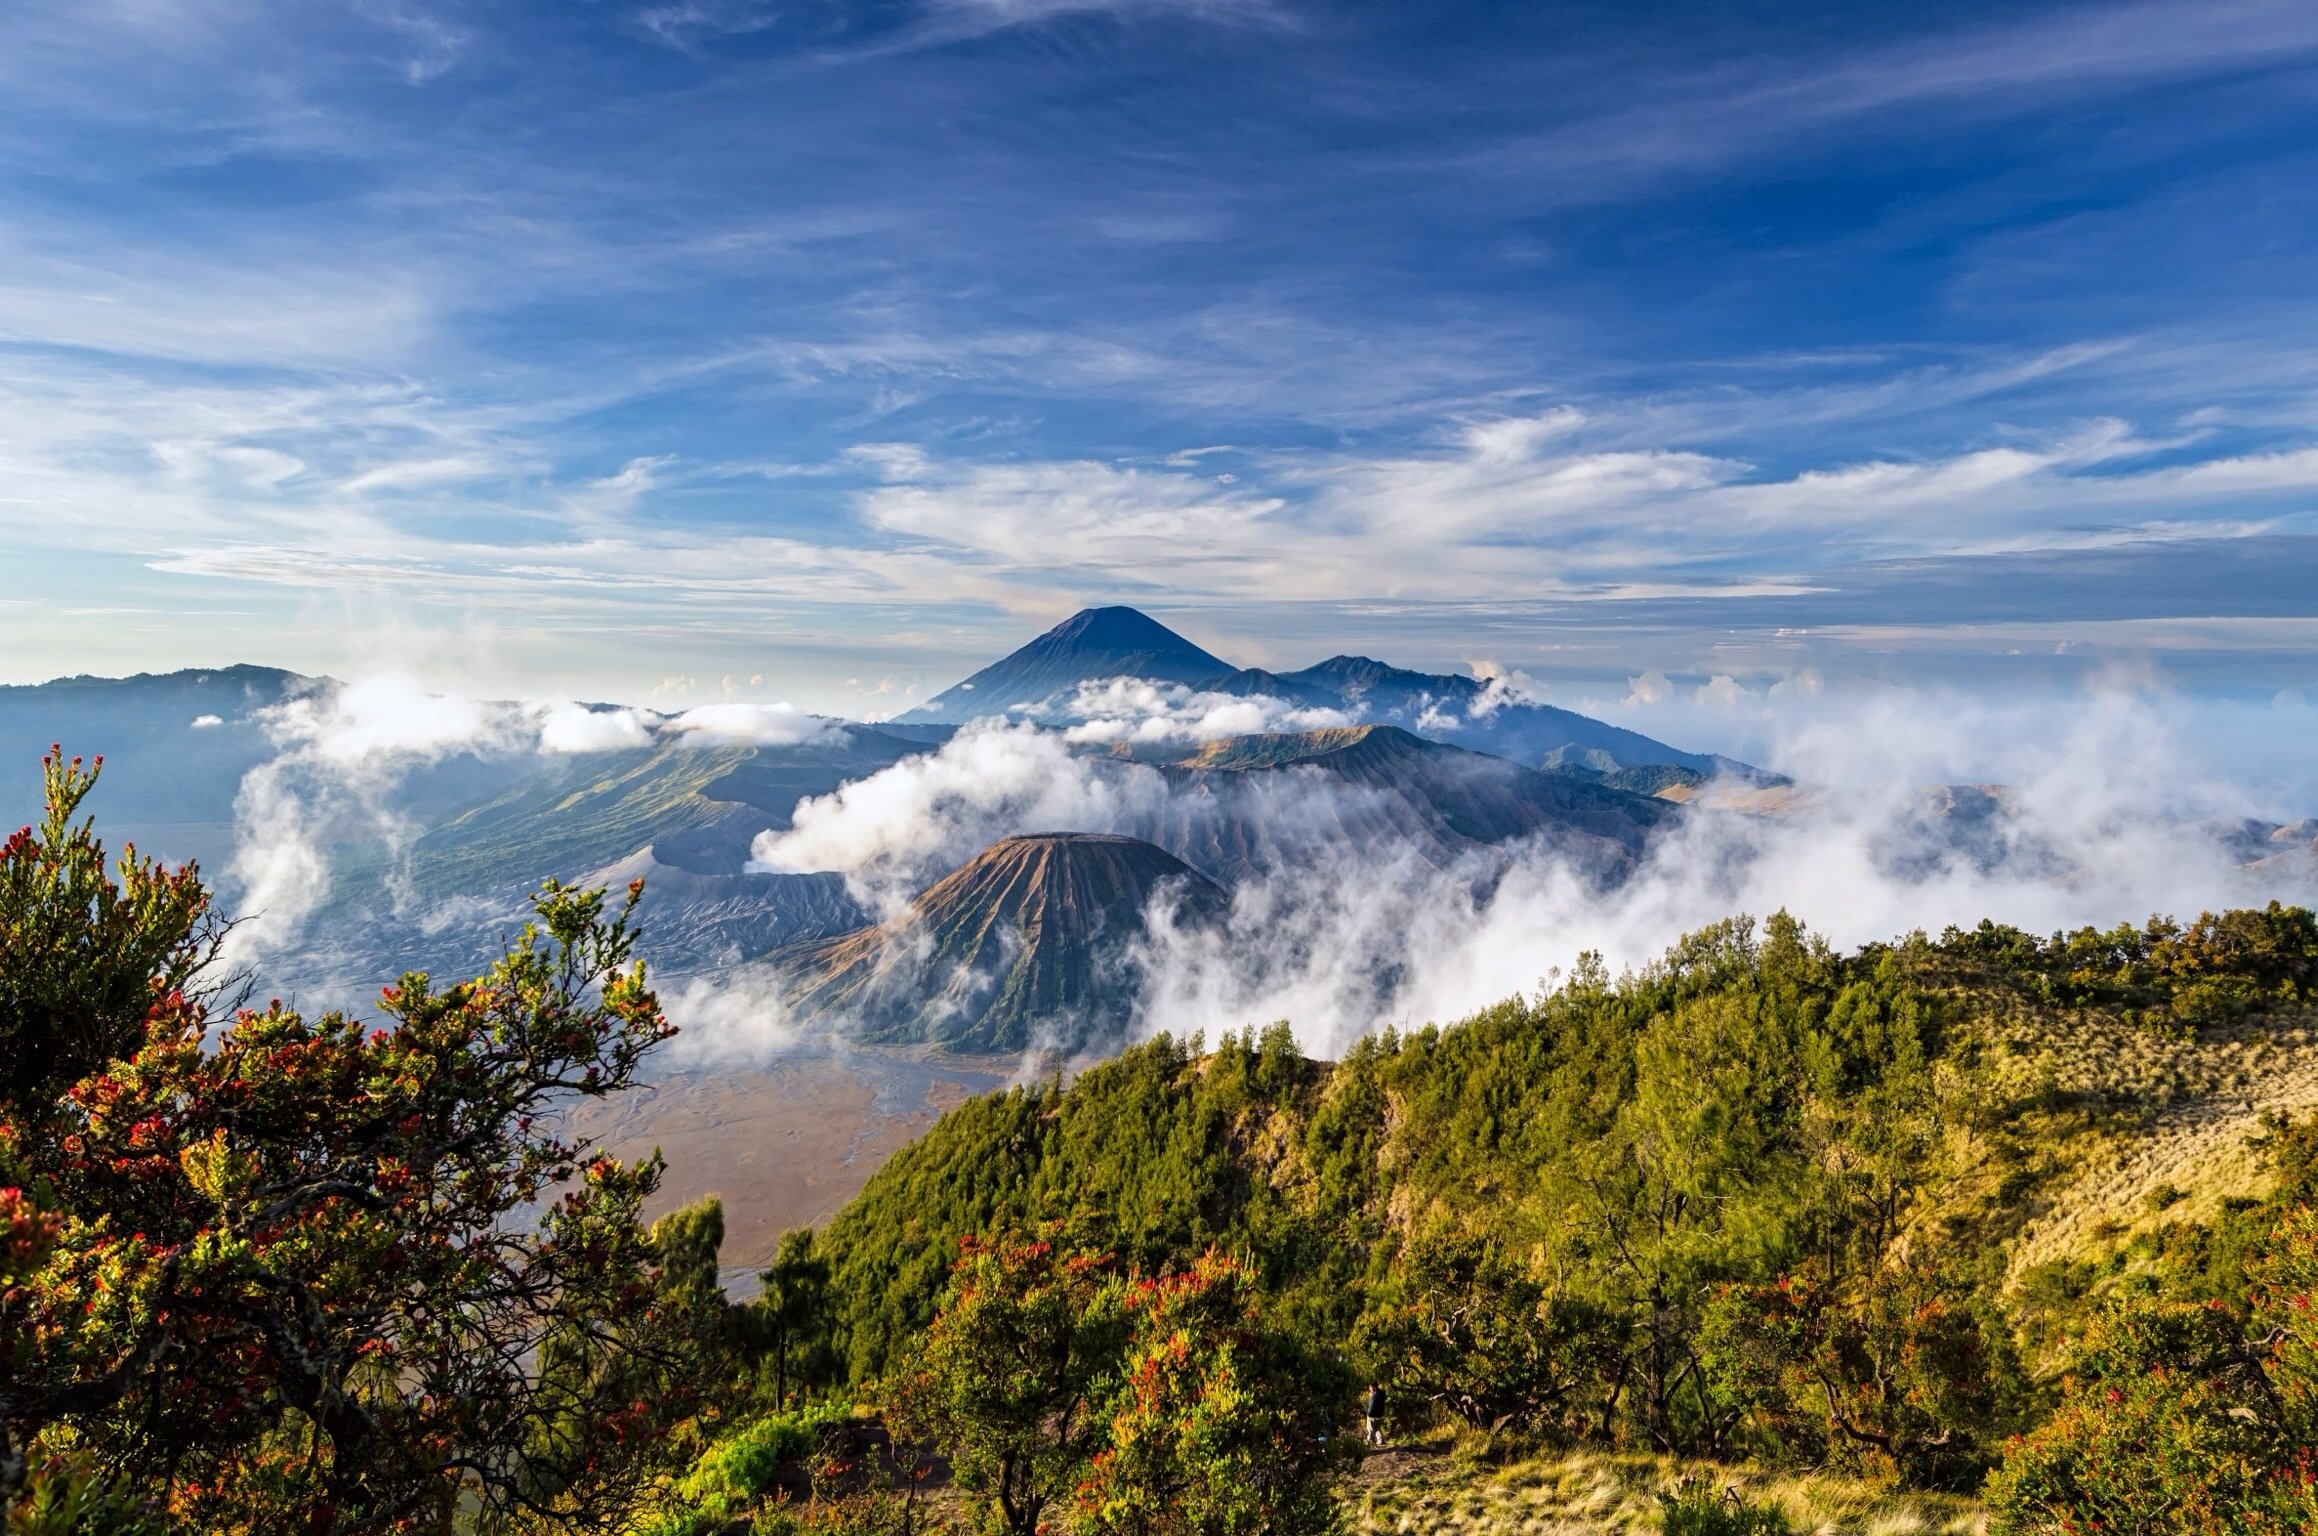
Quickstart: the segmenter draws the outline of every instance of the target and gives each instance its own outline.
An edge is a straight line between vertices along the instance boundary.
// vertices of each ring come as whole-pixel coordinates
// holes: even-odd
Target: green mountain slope
[[[1684,1454],[1762,1450],[1772,1420],[1749,1420],[1717,1300],[1800,1273],[1827,1294],[1915,1296],[1889,1318],[1961,1318],[1989,1392],[1969,1430],[1907,1475],[1975,1479],[2004,1432],[2043,1411],[2048,1383],[2109,1297],[2160,1284],[2187,1296],[2243,1295],[2242,1263],[2277,1168],[2262,1116],[2318,1108],[2318,928],[2307,912],[2272,907],[2174,929],[2161,924],[2045,940],[1992,926],[1837,955],[1787,922],[1724,924],[1688,939],[1650,969],[1615,980],[1587,964],[1547,997],[1510,1000],[1458,1024],[1366,1039],[1340,1063],[1305,1061],[1284,1028],[1200,1047],[1162,1038],[1089,1070],[1066,1088],[1028,1087],[967,1102],[888,1163],[818,1237],[843,1302],[838,1341],[856,1378],[885,1372],[924,1323],[961,1235],[1059,1219],[1152,1271],[1217,1244],[1252,1258],[1299,1327],[1379,1371],[1398,1370],[1390,1328],[1432,1266],[1478,1261],[1554,1297],[1574,1352],[1559,1434]],[[1859,1444],[1821,1450],[1842,1466],[1875,1461]]]

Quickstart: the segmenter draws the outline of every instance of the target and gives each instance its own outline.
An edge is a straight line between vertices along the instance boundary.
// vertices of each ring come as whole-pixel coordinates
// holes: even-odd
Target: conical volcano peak
[[[1141,651],[1156,654],[1180,653],[1225,673],[1230,667],[1174,631],[1139,610],[1125,605],[1084,609],[1031,642],[1024,648],[1087,649],[1102,651]]]
[[[1161,848],[1127,836],[1050,832],[1011,837],[994,844],[915,898],[907,910],[889,922],[775,954],[793,1020],[831,1018],[864,1039],[936,1043],[958,1048],[1016,1050],[1041,1037],[1075,1044],[1119,1036],[1130,1022],[1140,983],[1136,944],[1155,905],[1188,924],[1214,921],[1230,906],[1222,889]]]
[[[911,922],[955,923],[965,905],[988,905],[995,917],[1033,931],[1055,918],[1070,928],[1098,929],[1110,918],[1137,916],[1160,881],[1179,880],[1205,887],[1208,881],[1165,850],[1130,836],[1088,833],[1041,833],[1012,836],[992,845],[912,901]]]
[[[1145,850],[1164,859],[1172,860],[1165,852],[1140,839],[1123,834],[1087,832],[1037,832],[1011,835],[991,844],[964,867],[977,863],[1027,855],[1069,857],[1075,850]]]
[[[1086,609],[930,701],[912,716],[940,720],[964,720],[1039,705],[1084,683],[1122,676],[1187,685],[1210,683],[1233,674],[1233,666],[1132,607],[1112,606]]]

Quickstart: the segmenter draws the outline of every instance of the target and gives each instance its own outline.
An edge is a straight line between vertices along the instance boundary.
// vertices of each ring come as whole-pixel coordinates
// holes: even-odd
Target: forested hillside
[[[2043,938],[1991,925],[1839,955],[1785,915],[1716,924],[1629,976],[1585,958],[1547,988],[1450,1025],[1370,1038],[1335,1064],[1304,1059],[1284,1024],[1217,1044],[1156,1039],[1076,1078],[969,1100],[892,1160],[824,1231],[790,1233],[749,1302],[720,1291],[721,1210],[710,1200],[644,1222],[663,1164],[614,1161],[567,1131],[561,1107],[626,1091],[671,1030],[634,954],[636,903],[547,884],[510,952],[472,981],[407,976],[362,1017],[237,1008],[208,894],[191,872],[107,854],[80,810],[95,772],[52,758],[44,817],[0,846],[0,1514],[9,1536],[194,1532],[724,1536],[978,1528],[1024,1536],[1322,1536],[1335,1530],[1661,1530],[1668,1536],[1773,1536],[1790,1529],[1992,1529],[2006,1536],[2284,1536],[2318,1524],[2318,920],[2282,906]],[[1411,1468],[1407,1443],[1448,1439],[1464,1459]]]
[[[2318,941],[2308,912],[2273,908],[2046,939],[1990,925],[1838,955],[1785,916],[1709,928],[1639,974],[1613,978],[1588,959],[1541,997],[1511,1000],[1455,1025],[1369,1039],[1334,1065],[1303,1060],[1284,1025],[1201,1049],[1160,1038],[1059,1087],[1028,1088],[967,1103],[888,1165],[816,1241],[835,1307],[833,1375],[873,1382],[905,1361],[933,1314],[961,1236],[1061,1220],[1076,1241],[1161,1273],[1214,1246],[1252,1264],[1275,1311],[1307,1343],[1392,1386],[1402,1410],[1555,1441],[1849,1469],[1898,1484],[1976,1490],[2011,1438],[2048,1421],[2129,1300],[2212,1304],[2244,1324],[2264,1242],[2311,1190],[2314,1136],[2275,1111],[2318,1102],[2318,1046],[2311,1033]]]
[[[1991,925],[1838,956],[1784,915],[1701,931],[1642,973],[1612,979],[1588,959],[1545,996],[1508,1001],[1457,1024],[1365,1039],[1338,1064],[1304,1061],[1284,1025],[1201,1049],[1163,1037],[1089,1070],[1066,1089],[1032,1087],[968,1102],[889,1164],[819,1239],[841,1280],[851,1374],[874,1377],[926,1312],[959,1234],[1061,1217],[1150,1265],[1218,1243],[1253,1254],[1317,1332],[1351,1345],[1408,1256],[1439,1257],[1470,1243],[1628,1313],[1644,1300],[1814,1263],[1832,1279],[1899,1267],[1983,1306],[2009,1296],[2089,1295],[2129,1271],[2191,1263],[2181,1233],[2198,1222],[2228,1226],[2261,1177],[2231,1131],[2252,1099],[2318,1101],[2318,1042],[2308,1006],[2318,955],[2307,914],[2277,909],[2047,940]],[[1652,1438],[1717,1438],[1677,1348],[1656,1383],[1623,1377],[1618,1413],[1641,1413]],[[2120,1162],[2147,1170],[2146,1188],[2114,1187]]]

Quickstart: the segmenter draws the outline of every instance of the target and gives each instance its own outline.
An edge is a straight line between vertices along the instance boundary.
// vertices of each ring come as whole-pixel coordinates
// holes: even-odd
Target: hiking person
[[[1366,1443],[1372,1447],[1381,1447],[1384,1442],[1384,1418],[1386,1402],[1384,1390],[1380,1384],[1371,1383],[1367,1389],[1365,1399]]]

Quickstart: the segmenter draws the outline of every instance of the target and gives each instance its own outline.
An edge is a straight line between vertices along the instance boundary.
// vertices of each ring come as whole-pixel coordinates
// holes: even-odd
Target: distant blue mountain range
[[[249,909],[232,855],[295,831],[329,867],[292,945],[267,955],[260,978],[284,996],[357,994],[416,966],[451,975],[487,963],[525,913],[525,892],[550,875],[613,888],[644,879],[646,951],[663,975],[765,964],[792,1008],[883,1038],[1009,1048],[1051,1026],[1083,1044],[1097,1039],[1116,929],[1172,880],[1225,892],[1268,877],[1338,869],[1345,853],[1411,859],[1485,883],[1521,850],[1550,849],[1571,873],[1607,889],[1642,865],[1662,831],[1699,816],[1784,813],[1704,785],[1718,775],[1767,782],[1773,775],[1508,693],[1486,681],[1341,655],[1293,672],[1236,668],[1139,611],[1117,607],[1086,610],[893,723],[840,724],[779,741],[716,739],[665,721],[614,748],[560,754],[529,749],[520,730],[333,785],[324,766],[293,760],[251,780],[282,749],[271,710],[339,688],[334,680],[247,666],[0,688],[0,821],[17,825],[38,814],[37,756],[52,742],[108,761],[90,809],[110,843],[133,838],[147,855],[200,861],[232,912]],[[800,803],[926,754],[974,719],[1143,723],[1163,711],[1157,733],[1085,731],[1073,739],[1089,781],[1135,787],[1092,825],[1030,826],[920,892],[908,920],[866,909],[840,872],[767,872],[750,861],[759,836],[789,827]],[[1953,785],[1929,791],[1904,841],[1934,866],[2044,859],[2014,846],[2001,789]],[[2219,829],[2242,863],[2307,859],[2315,826],[2244,822]],[[243,789],[297,773],[314,793],[287,809]],[[1126,678],[1156,689],[1100,687]]]
[[[780,819],[799,793],[820,793],[905,753],[937,746],[961,723],[976,718],[1033,715],[1047,724],[1069,720],[1072,695],[1083,684],[1127,677],[1202,693],[1278,700],[1297,709],[1333,711],[1348,723],[1396,726],[1423,738],[1581,777],[1625,776],[1619,787],[1658,788],[1634,776],[1753,771],[1550,705],[1510,700],[1477,678],[1406,670],[1364,657],[1340,655],[1293,673],[1237,668],[1132,607],[1087,609],[895,721],[852,731],[852,746],[750,749],[753,772],[771,789],[716,789],[714,802],[762,803],[760,814]],[[38,810],[37,758],[52,743],[109,760],[96,807],[113,830],[171,858],[195,857],[222,873],[233,839],[234,803],[245,773],[277,752],[262,713],[294,697],[331,691],[335,681],[267,667],[241,665],[121,678],[69,677],[38,685],[0,687],[0,819],[13,827]],[[456,754],[412,773],[395,791],[396,808],[429,847],[491,820],[495,802],[519,808],[523,838],[560,856],[625,857],[630,828],[604,797],[571,798],[570,777],[592,772],[588,761],[539,763]],[[692,763],[670,743],[640,752],[603,755],[604,762]]]
[[[1566,709],[1509,697],[1477,677],[1416,672],[1363,656],[1339,655],[1292,673],[1235,667],[1134,608],[1108,607],[1085,610],[910,712],[898,722],[935,724],[1027,714],[1050,720],[1070,717],[1070,695],[1082,685],[1124,677],[1230,696],[1274,698],[1295,706],[1339,711],[1351,722],[1395,725],[1431,739],[1537,766],[1606,773],[1645,767],[1672,767],[1706,775],[1729,772],[1753,776],[1755,769],[1712,754],[1690,752]]]
[[[894,723],[836,728],[796,744],[715,743],[676,729],[616,749],[560,755],[483,742],[399,765],[355,794],[330,793],[295,813],[333,871],[297,950],[268,963],[269,981],[292,986],[390,978],[411,966],[456,970],[485,962],[522,915],[524,891],[549,874],[613,886],[644,877],[649,949],[662,969],[699,970],[859,928],[868,920],[837,875],[762,873],[747,864],[756,837],[787,826],[798,803],[938,747],[966,721],[993,716],[1067,722],[1080,686],[1125,678],[1160,686],[1162,705],[1182,706],[1178,692],[1280,701],[1249,734],[1147,743],[1130,763],[1090,743],[1094,773],[1159,775],[1165,802],[1129,825],[1035,831],[1129,833],[1222,886],[1344,846],[1405,848],[1443,868],[1499,844],[1545,841],[1604,880],[1633,865],[1651,834],[1681,813],[1657,793],[1734,767],[1565,710],[1510,699],[1474,678],[1422,673],[1346,655],[1289,674],[1234,667],[1136,609],[1086,610]],[[238,911],[234,852],[268,831],[236,804],[248,774],[280,753],[268,714],[292,699],[328,696],[335,680],[243,666],[116,679],[80,677],[0,690],[0,814],[13,826],[38,814],[37,756],[52,742],[108,761],[92,810],[108,838],[172,860],[196,858]]]

